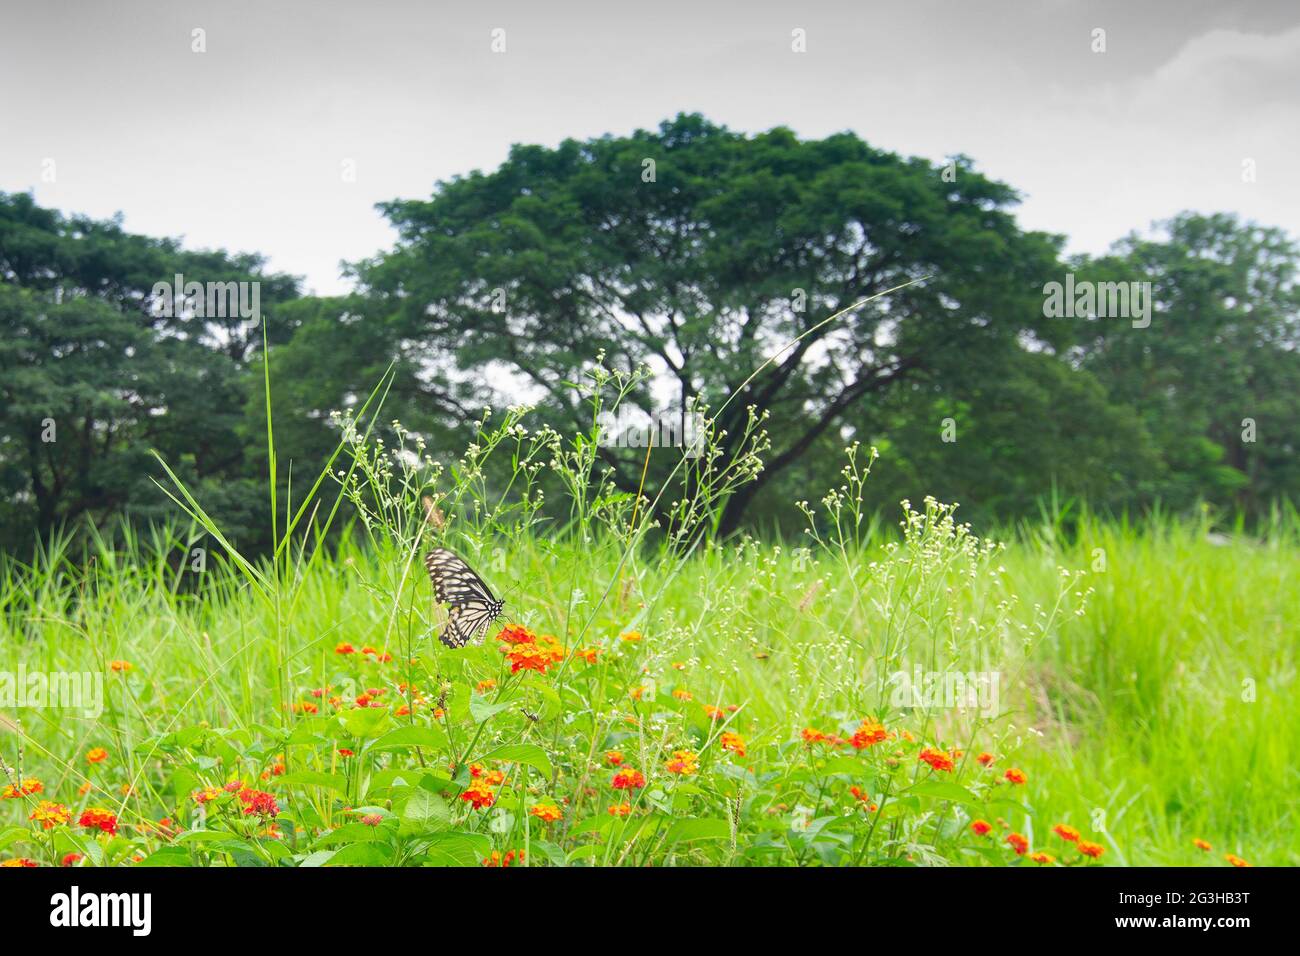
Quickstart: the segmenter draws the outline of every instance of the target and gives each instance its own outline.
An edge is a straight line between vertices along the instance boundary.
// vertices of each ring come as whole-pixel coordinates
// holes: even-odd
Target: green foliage
[[[1280,230],[1241,223],[1229,215],[1204,216],[1186,213],[1162,225],[1166,235],[1154,240],[1134,235],[1117,244],[1112,255],[1091,263],[1080,263],[1090,277],[1151,282],[1157,310],[1150,328],[1140,329],[1122,321],[1100,319],[1086,322],[1078,337],[1080,364],[1094,374],[1115,401],[1133,408],[1143,419],[1163,467],[1153,474],[1155,489],[1173,508],[1184,508],[1200,498],[1260,514],[1272,500],[1295,496],[1300,478],[1300,419],[1295,398],[1300,392],[1300,288],[1295,279],[1300,247]]]
[[[259,282],[273,342],[288,339],[293,330],[291,317],[279,317],[278,304],[297,295],[293,279],[264,273],[260,257],[182,251],[176,242],[127,234],[117,222],[63,216],[36,206],[29,195],[0,195],[0,545],[25,550],[59,526],[85,515],[97,523],[128,509],[141,521],[174,514],[151,488],[151,449],[163,451],[190,483],[224,497],[218,505],[231,533],[243,533],[263,522],[245,505],[250,499],[244,453],[243,408],[248,391],[247,360],[260,344],[260,333],[235,316],[203,319],[159,315],[149,304],[155,282],[172,282],[177,273],[206,282]]]
[[[360,477],[341,481],[374,533],[335,554],[214,567],[183,591],[149,542],[99,554],[93,567],[50,551],[32,569],[0,568],[0,638],[28,671],[104,673],[103,715],[88,723],[52,707],[22,708],[4,751],[5,783],[19,792],[0,803],[0,852],[53,864],[75,852],[83,865],[355,866],[360,865],[1036,865],[1005,842],[1013,831],[1061,865],[1092,863],[1051,827],[1069,823],[1103,851],[1102,863],[1195,865],[1233,852],[1258,864],[1296,863],[1297,730],[1290,717],[1297,649],[1285,626],[1300,532],[1293,515],[1264,539],[1207,539],[1207,525],[1153,524],[1142,532],[1083,519],[1067,543],[1052,522],[1027,526],[1008,547],[978,538],[933,499],[905,511],[900,533],[882,536],[862,510],[873,457],[854,445],[835,489],[804,509],[804,545],[647,543],[626,502],[549,535],[534,525],[527,479],[489,508],[475,492],[484,457],[506,456],[530,468],[518,442],[539,441],[552,471],[586,468],[581,436],[529,438],[518,415],[484,432],[451,475],[344,429]],[[439,612],[408,559],[426,536],[486,557],[491,540],[512,542],[505,565],[479,564],[494,585],[521,584],[511,597],[513,632],[460,651],[438,643]],[[1001,698],[990,707],[897,693],[896,676],[916,667],[938,677],[978,671],[1000,675]],[[520,636],[558,652],[539,670],[511,666]],[[421,527],[418,497],[428,491],[447,509],[441,527]],[[68,822],[45,829],[29,818],[46,799],[68,808]],[[77,823],[95,806],[113,814],[116,831]],[[614,787],[617,772],[638,769],[645,785]],[[1215,844],[1212,858],[1192,846],[1195,837]],[[45,790],[20,793],[30,777]]]
[[[923,369],[957,376],[967,356],[1042,325],[1039,286],[1056,261],[1058,238],[1019,230],[1010,212],[1015,191],[980,175],[963,159],[955,182],[944,179],[941,167],[875,150],[849,132],[807,142],[782,127],[751,138],[684,114],[652,131],[544,147],[517,146],[499,169],[442,183],[430,201],[397,201],[383,207],[400,234],[397,249],[366,264],[359,274],[370,295],[389,302],[406,337],[424,343],[431,363],[450,357],[460,369],[484,371],[493,363],[508,363],[538,392],[558,428],[579,424],[580,408],[565,385],[597,353],[628,374],[646,362],[664,379],[678,414],[699,404],[717,409],[733,394],[738,400],[718,416],[718,430],[739,437],[750,404],[771,415],[766,425],[774,445],[758,478],[732,496],[721,519],[723,532],[735,529],[753,494],[800,459],[820,436]],[[621,489],[635,491],[641,463],[636,451],[601,450]],[[648,382],[633,397],[647,412],[658,411]]]
[[[797,530],[787,503],[834,479],[843,445],[859,440],[884,451],[866,507],[887,515],[899,499],[939,495],[982,526],[1028,516],[1050,495],[1117,515],[1163,508],[1187,515],[1204,503],[1257,523],[1300,492],[1300,352],[1295,241],[1283,233],[1222,215],[1181,214],[1148,236],[1128,236],[1106,256],[1059,261],[1060,237],[1020,230],[1012,216],[1017,194],[957,157],[953,170],[875,149],[849,132],[806,141],[781,128],[750,137],[685,114],[653,130],[544,147],[518,145],[499,168],[439,184],[432,198],[384,204],[400,236],[394,249],[354,265],[359,290],[341,298],[299,298],[293,278],[268,272],[259,256],[185,250],[175,241],[128,234],[118,220],[98,221],[39,208],[29,195],[0,195],[0,549],[25,555],[66,527],[112,533],[119,517],[141,527],[176,515],[156,486],[156,451],[244,554],[265,554],[278,543],[262,481],[273,472],[277,502],[291,505],[339,445],[334,411],[351,411],[382,377],[387,411],[442,459],[474,432],[483,407],[532,401],[543,424],[586,434],[603,490],[588,489],[592,502],[664,487],[681,464],[675,451],[622,447],[576,387],[596,364],[623,377],[621,407],[678,421],[690,407],[709,417],[722,462],[750,461],[745,481],[715,484],[709,532]],[[1044,319],[1044,285],[1070,270],[1082,281],[1151,282],[1155,311],[1146,329],[1117,318]],[[179,274],[202,281],[260,282],[264,324],[159,314],[149,306],[152,287]],[[478,490],[499,497],[513,476],[493,458]],[[558,500],[569,491],[549,472],[538,477],[538,500]],[[277,425],[274,469],[265,445],[268,411]],[[662,528],[676,521],[667,498],[652,505]],[[572,518],[540,503],[535,518],[561,524]],[[352,500],[343,501],[335,534],[357,517]],[[372,422],[376,437],[398,440],[389,422]]]

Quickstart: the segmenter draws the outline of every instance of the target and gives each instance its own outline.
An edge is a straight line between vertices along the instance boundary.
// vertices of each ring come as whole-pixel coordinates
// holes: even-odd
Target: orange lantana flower
[[[1018,768],[1009,768],[1004,775],[1005,779],[1015,785],[1024,785],[1027,781],[1027,776],[1023,771]]]
[[[482,764],[475,763],[470,766],[470,773],[472,778],[479,779],[491,786],[498,786],[503,783],[505,779],[505,775],[504,771],[497,769],[485,769]]]
[[[645,778],[641,772],[635,769],[623,768],[614,775],[611,785],[614,789],[642,789],[646,784]]]
[[[505,649],[512,673],[517,673],[522,670],[531,670],[545,674],[549,668],[564,660],[563,650],[557,639],[549,635],[543,635],[530,642],[516,642]]]
[[[483,779],[479,778],[471,781],[470,785],[459,795],[461,799],[471,804],[473,809],[484,809],[492,806],[495,800],[495,794],[491,785]]]
[[[991,832],[992,828],[990,824],[982,819],[976,819],[971,824],[971,830],[978,836],[984,836]]]
[[[70,815],[69,809],[61,804],[43,799],[29,816],[29,820],[41,822],[42,829],[48,830],[68,822]]]
[[[1080,838],[1080,832],[1075,828],[1066,824],[1058,824],[1053,827],[1053,831],[1062,839],[1071,842],[1079,843]]]
[[[918,756],[919,760],[926,763],[937,771],[952,772],[955,766],[953,756],[948,753],[933,748],[927,747],[922,749]]]
[[[255,815],[270,818],[277,816],[280,811],[273,795],[269,792],[246,788],[237,793],[238,800],[244,805],[243,815]]]
[[[1093,858],[1098,858],[1106,851],[1102,845],[1088,841],[1080,840],[1078,843],[1078,848],[1081,854]]]
[[[562,812],[557,804],[549,803],[534,805],[529,811],[530,814],[547,823],[558,821],[562,818]]]
[[[1209,852],[1212,848],[1212,845],[1203,839],[1197,838],[1193,842],[1194,846],[1203,851]]]
[[[875,803],[871,801],[869,794],[856,785],[852,785],[849,789],[851,795],[865,806],[868,811],[873,813],[877,811],[878,807]]]
[[[111,812],[101,808],[87,808],[78,819],[78,826],[89,829],[97,829],[112,836],[116,834],[118,829],[117,817]]]
[[[1027,852],[1029,844],[1027,838],[1017,832],[1013,832],[1004,839],[1015,851],[1019,855],[1023,855]]]
[[[720,744],[723,750],[731,751],[739,757],[744,757],[746,754],[746,745],[744,739],[738,734],[730,732],[723,732],[720,738]]]
[[[694,752],[687,750],[678,750],[673,753],[672,758],[666,763],[665,768],[668,772],[681,775],[693,775],[698,773],[698,757]]]
[[[624,760],[624,755],[619,750],[610,750],[605,752],[604,757],[607,763],[611,766],[617,766],[622,764]]]
[[[6,786],[0,794],[0,798],[7,799],[15,799],[40,793],[44,791],[43,783],[36,778],[25,778],[16,786],[11,784]]]
[[[869,718],[863,720],[849,741],[855,749],[864,749],[889,739],[893,736],[883,725]]]
[[[91,763],[99,763],[103,761],[108,757],[108,753],[106,749],[101,747],[96,747],[88,751],[86,755],[86,760]]]
[[[532,643],[536,641],[536,635],[529,629],[520,625],[511,624],[504,627],[497,636],[496,640],[501,643],[513,645]]]

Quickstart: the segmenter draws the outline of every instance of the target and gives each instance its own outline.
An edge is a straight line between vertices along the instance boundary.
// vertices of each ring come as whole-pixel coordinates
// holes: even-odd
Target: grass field
[[[1011,530],[1005,547],[978,540],[933,501],[907,507],[902,523],[876,522],[854,510],[869,463],[853,454],[841,490],[806,509],[811,533],[802,542],[702,544],[687,504],[650,538],[640,502],[599,491],[590,447],[520,430],[511,416],[464,460],[431,471],[421,449],[388,453],[354,432],[343,492],[363,514],[336,550],[312,549],[281,526],[277,555],[257,562],[222,548],[218,529],[179,485],[173,492],[196,522],[189,532],[93,541],[82,552],[56,542],[29,567],[9,562],[0,576],[1,638],[13,696],[23,675],[102,677],[102,711],[0,699],[0,747],[10,787],[0,806],[0,857],[43,864],[116,865],[528,864],[689,865],[1226,865],[1299,863],[1296,691],[1299,533],[1283,519],[1258,537],[1210,535],[1204,523],[1153,520],[1140,527],[1081,519],[1067,539],[1055,521]],[[434,636],[443,623],[419,558],[431,539],[458,550],[509,603],[481,646],[447,649]],[[533,481],[542,465],[572,479],[569,523],[544,531]],[[325,483],[306,502],[275,502],[277,513],[323,524],[334,497]],[[517,484],[494,490],[478,465],[488,455],[512,457]],[[420,498],[431,493],[439,505],[432,524]]]

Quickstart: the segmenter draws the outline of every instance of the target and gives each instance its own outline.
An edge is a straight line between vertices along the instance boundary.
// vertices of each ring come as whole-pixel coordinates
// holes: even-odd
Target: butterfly
[[[448,623],[438,636],[447,647],[460,648],[481,637],[488,627],[503,611],[505,602],[496,598],[482,579],[464,560],[448,549],[437,548],[425,555],[425,562],[438,602],[448,605]]]

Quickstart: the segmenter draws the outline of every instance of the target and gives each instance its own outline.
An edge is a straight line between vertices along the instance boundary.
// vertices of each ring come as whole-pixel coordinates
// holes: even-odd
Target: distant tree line
[[[262,362],[270,355],[281,484],[310,483],[338,438],[328,413],[363,398],[392,364],[393,381],[384,410],[453,458],[482,406],[514,403],[523,388],[538,399],[537,416],[565,432],[591,425],[570,384],[597,357],[625,371],[649,363],[656,376],[632,397],[649,415],[728,404],[717,424],[736,443],[749,405],[766,410],[772,446],[758,480],[727,500],[718,530],[781,528],[796,517],[789,503],[835,484],[848,441],[879,445],[883,455],[867,487],[878,508],[927,494],[961,502],[967,518],[982,523],[1033,513],[1046,495],[1081,498],[1095,509],[1138,514],[1157,504],[1177,512],[1204,502],[1249,518],[1300,495],[1300,337],[1296,242],[1283,232],[1223,215],[1180,214],[1153,233],[1122,238],[1105,257],[1064,257],[1064,237],[1020,229],[1014,218],[1015,190],[979,174],[964,156],[940,165],[875,149],[850,132],[804,141],[782,127],[750,137],[684,114],[652,131],[544,146],[515,146],[499,169],[438,183],[430,200],[396,200],[380,207],[399,232],[395,248],[353,265],[356,293],[336,298],[303,297],[294,277],[268,272],[261,256],[185,250],[177,241],[128,234],[121,225],[43,209],[27,194],[0,194],[0,547],[21,553],[58,528],[177,514],[153,484],[156,449],[245,548],[269,541]],[[609,446],[600,451],[623,489],[636,490],[645,452]],[[180,280],[230,291],[214,310],[173,287]],[[249,319],[234,291],[254,282],[263,324]],[[672,455],[652,457],[648,486],[667,476]],[[824,319],[866,299],[833,323]]]

